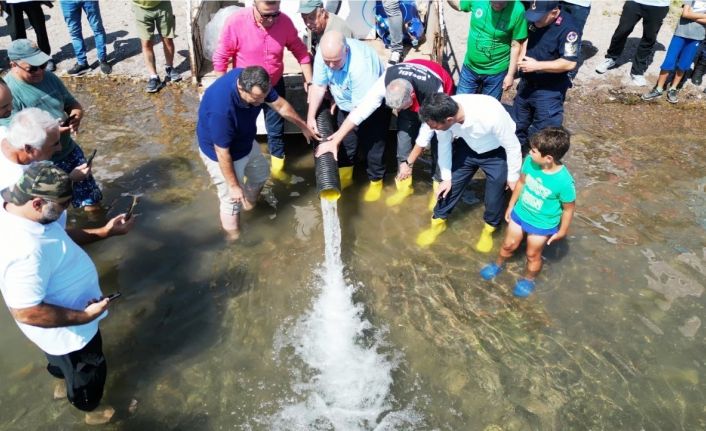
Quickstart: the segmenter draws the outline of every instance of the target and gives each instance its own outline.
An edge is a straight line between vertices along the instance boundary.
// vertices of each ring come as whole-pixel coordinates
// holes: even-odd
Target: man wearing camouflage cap
[[[98,322],[107,316],[109,301],[100,291],[97,269],[90,258],[67,234],[65,230],[57,221],[70,202],[72,195],[71,181],[66,173],[50,162],[44,161],[31,164],[16,183],[0,192],[4,201],[0,210],[0,238],[12,247],[0,247],[0,290],[13,317],[24,334],[44,352],[48,360],[47,368],[50,374],[65,381],[67,399],[77,408],[87,412],[96,410],[101,400],[107,372]],[[86,416],[87,422],[106,421],[112,416],[113,408],[104,407]]]

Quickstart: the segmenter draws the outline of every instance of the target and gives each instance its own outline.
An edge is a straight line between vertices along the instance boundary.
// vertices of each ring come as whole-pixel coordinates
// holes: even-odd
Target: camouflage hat
[[[18,205],[22,205],[36,197],[59,203],[64,203],[71,199],[72,195],[72,184],[67,174],[62,170],[49,161],[34,162],[28,167],[16,183],[2,190],[0,194],[5,201]]]

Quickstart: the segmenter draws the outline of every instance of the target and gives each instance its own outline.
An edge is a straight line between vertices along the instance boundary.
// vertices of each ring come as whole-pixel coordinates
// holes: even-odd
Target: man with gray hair
[[[418,114],[419,108],[430,95],[440,92],[451,95],[453,88],[453,80],[449,73],[438,63],[422,59],[411,60],[388,67],[383,75],[374,84],[357,108],[353,110],[340,127],[330,138],[337,146],[347,134],[364,121],[384,103],[397,114],[397,159],[399,166],[396,182],[397,192],[386,199],[387,206],[397,206],[413,193],[411,172],[412,162],[408,162],[408,158],[418,134],[421,124]]]
[[[0,188],[7,187],[15,183],[29,167],[31,163],[48,160],[61,149],[59,126],[58,121],[48,113],[38,108],[26,108],[15,115],[12,119],[8,128],[0,127]],[[132,227],[134,218],[129,221],[120,215],[108,221],[104,226],[96,228],[68,228],[67,233],[76,243],[83,245],[113,236],[126,234]],[[79,181],[90,173],[90,168],[85,163],[75,168],[68,176],[73,181]],[[62,211],[59,223],[66,228],[66,212]]]
[[[38,108],[27,108],[16,114],[10,122],[9,127],[1,129],[4,136],[0,136],[0,187],[5,187],[16,182],[28,165],[33,162],[48,160],[61,149],[59,126],[58,121],[48,113]]]

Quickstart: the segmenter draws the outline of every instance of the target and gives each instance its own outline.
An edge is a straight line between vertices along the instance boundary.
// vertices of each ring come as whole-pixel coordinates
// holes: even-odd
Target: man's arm
[[[313,69],[311,63],[302,63],[300,65],[302,72],[304,80],[305,85],[304,90],[305,88],[305,92],[308,92],[307,83],[311,83],[313,75]]]
[[[60,127],[60,133],[65,133],[70,132],[77,133],[82,119],[84,115],[84,111],[81,104],[77,101],[73,99],[72,103],[67,104],[64,109],[70,119],[69,124],[65,127]]]
[[[129,220],[125,220],[126,214],[121,214],[108,221],[103,227],[97,228],[67,228],[66,232],[71,239],[78,245],[85,245],[114,236],[124,235],[130,231],[133,227],[135,218],[134,216]]]
[[[18,309],[14,308],[9,308],[13,318],[19,322],[29,325],[45,328],[51,328],[80,325],[88,323],[94,320],[98,317],[108,308],[109,300],[106,298],[99,301],[90,303],[84,310],[74,310],[50,304],[43,303],[30,307]]]
[[[507,74],[503,82],[503,90],[505,91],[509,90],[512,86],[518,69],[518,64],[520,60],[523,49],[523,45],[526,43],[526,39],[524,40],[513,40],[511,43],[510,61]]]
[[[538,72],[553,73],[559,73],[568,72],[572,70],[576,67],[577,63],[576,61],[572,61],[562,58],[549,61],[538,61],[530,57],[525,56],[519,63],[519,69],[526,73]]]
[[[311,129],[318,133],[318,130],[316,126],[316,115],[323,101],[326,91],[327,87],[315,84],[312,84],[309,89],[308,97],[309,101],[308,109],[307,114],[307,123]]]
[[[522,165],[522,158],[521,145],[515,133],[516,126],[510,115],[503,111],[504,117],[501,121],[500,118],[493,129],[494,133],[500,144],[504,148],[506,153],[507,173],[507,186],[513,191],[519,178]]]
[[[229,191],[231,198],[237,202],[241,202],[244,198],[244,193],[238,180],[234,170],[232,157],[229,148],[225,148],[217,146],[214,147],[219,167],[227,185],[228,185]]]
[[[230,19],[227,19],[221,31],[217,45],[212,56],[212,62],[214,70],[216,76],[219,77],[225,74],[229,66],[236,53],[235,48],[235,39],[237,39],[237,31],[231,31],[232,27],[236,26],[233,20],[235,15],[231,15]]]
[[[336,132],[329,137],[332,145],[335,145],[336,151],[341,142],[355,127],[360,125],[364,121],[377,109],[381,106],[385,97],[385,79],[383,74],[375,83],[371,89],[356,108],[348,115]]]
[[[310,141],[317,138],[314,133],[303,119],[299,115],[289,102],[280,96],[275,101],[268,104],[271,107],[281,116],[300,128],[306,139]]]
[[[686,19],[695,21],[703,24],[703,21],[706,20],[706,13],[702,13],[694,12],[691,6],[687,5],[683,5],[682,15],[681,16]]]
[[[446,197],[451,190],[452,170],[452,146],[453,136],[450,130],[444,131],[435,131],[438,142],[438,162],[441,178],[441,182],[437,191],[437,196]],[[461,145],[467,145],[465,142]]]
[[[425,147],[422,147],[417,144],[413,148],[407,158],[406,163],[404,162],[399,165],[397,179],[404,180],[412,174],[412,166],[414,163],[424,150]]]

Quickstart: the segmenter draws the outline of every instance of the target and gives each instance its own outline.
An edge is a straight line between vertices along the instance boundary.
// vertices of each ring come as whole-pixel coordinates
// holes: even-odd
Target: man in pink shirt
[[[274,88],[280,96],[285,97],[285,85],[282,77],[284,70],[284,49],[287,48],[299,62],[304,78],[304,87],[306,91],[311,83],[312,71],[311,59],[306,46],[297,35],[297,30],[288,16],[280,13],[280,1],[255,0],[252,7],[244,8],[232,14],[225,23],[216,49],[212,59],[215,73],[220,76],[226,72],[230,63],[233,68],[258,65],[264,67],[268,73]],[[284,119],[266,105],[264,108],[266,127],[268,134],[268,145],[271,156],[271,176],[282,181],[288,181],[288,175],[283,171],[284,163]]]

